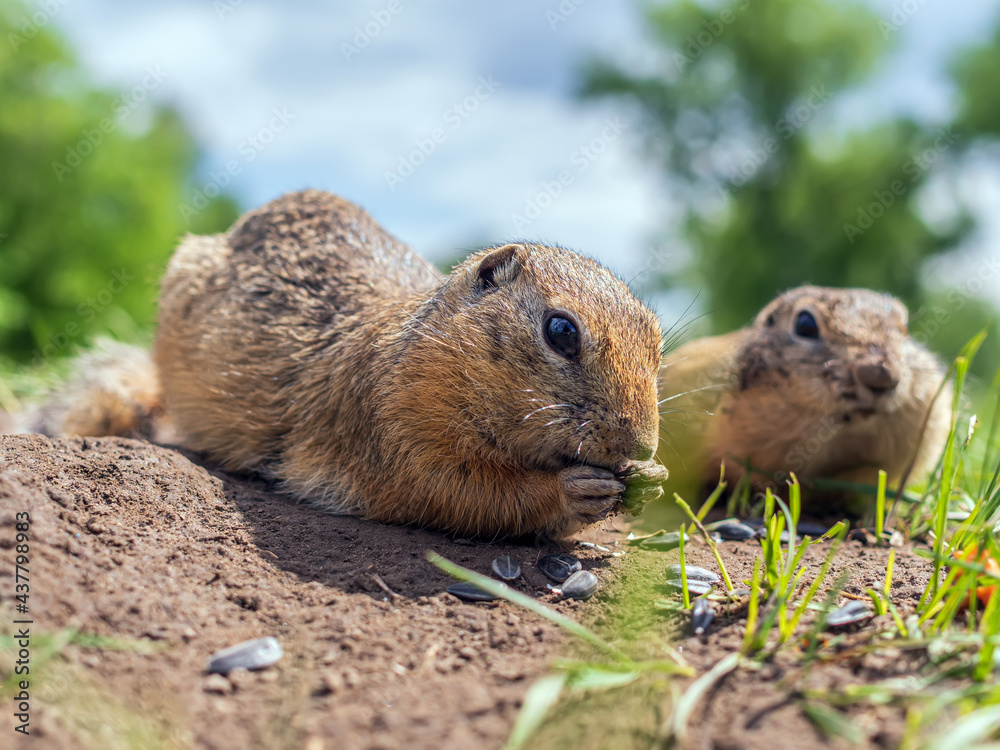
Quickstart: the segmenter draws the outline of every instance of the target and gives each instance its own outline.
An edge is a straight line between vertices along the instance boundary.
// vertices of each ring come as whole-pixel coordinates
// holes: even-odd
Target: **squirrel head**
[[[908,312],[904,305],[892,296],[864,289],[843,289],[803,286],[784,293],[764,308],[748,331],[740,358],[739,389],[745,391],[758,388],[782,388],[788,402],[811,413],[831,414],[846,423],[892,413],[910,401],[914,384],[929,361],[936,362],[908,333]]]
[[[584,463],[616,471],[634,460],[647,460],[655,454],[658,437],[657,375],[660,361],[661,332],[656,316],[632,295],[627,286],[597,262],[560,248],[518,243],[488,249],[469,256],[446,280],[431,304],[418,310],[411,328],[422,335],[410,350],[410,362],[417,358],[426,362],[426,380],[438,373],[440,397],[462,405],[449,426],[470,449],[488,450],[498,460],[549,471]],[[448,360],[446,375],[441,379],[441,358]]]

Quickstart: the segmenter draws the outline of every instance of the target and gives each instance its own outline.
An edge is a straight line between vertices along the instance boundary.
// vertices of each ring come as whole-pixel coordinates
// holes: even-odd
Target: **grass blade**
[[[833,708],[811,701],[802,701],[799,705],[804,714],[823,735],[826,739],[843,738],[853,745],[861,744],[865,738],[859,727],[853,723],[840,712]]]
[[[670,715],[660,732],[664,740],[674,738],[681,746],[685,745],[687,734],[687,728],[691,715],[706,693],[720,680],[740,666],[743,656],[739,653],[731,653],[718,662],[711,670],[694,681],[676,702]]]
[[[552,674],[540,678],[534,682],[525,695],[521,710],[506,744],[503,746],[503,750],[518,750],[538,729],[542,724],[553,706],[558,702],[567,678],[566,674]]]
[[[878,486],[876,498],[876,531],[877,543],[883,545],[883,539],[885,515],[885,503],[886,495],[887,473],[883,470],[879,470],[878,479]]]
[[[1000,706],[992,705],[971,712],[953,725],[933,742],[926,746],[927,750],[966,750],[979,741],[990,739],[1000,726]]]
[[[734,588],[723,561],[717,545],[707,530],[686,502],[675,492],[674,497],[675,501],[681,508],[698,529],[709,546],[716,560],[727,589],[727,593],[732,593]]]

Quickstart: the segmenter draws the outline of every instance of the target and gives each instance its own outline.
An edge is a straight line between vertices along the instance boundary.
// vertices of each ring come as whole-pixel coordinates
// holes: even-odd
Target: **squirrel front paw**
[[[561,492],[565,505],[566,515],[585,525],[599,521],[615,510],[621,501],[626,485],[616,477],[613,472],[592,466],[581,465],[567,468],[559,473]]]
[[[616,478],[625,483],[625,490],[622,497],[620,509],[632,515],[638,515],[647,503],[659,499],[663,493],[662,483],[667,480],[669,473],[665,467],[653,460],[631,463],[615,474]]]

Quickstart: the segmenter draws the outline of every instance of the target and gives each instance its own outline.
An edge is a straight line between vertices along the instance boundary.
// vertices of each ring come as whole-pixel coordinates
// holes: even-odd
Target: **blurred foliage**
[[[975,226],[961,205],[946,219],[929,223],[921,212],[921,193],[931,179],[954,179],[976,135],[1000,132],[1000,35],[989,47],[967,53],[954,69],[965,104],[954,125],[942,128],[904,119],[867,124],[846,132],[836,129],[837,97],[871,77],[903,30],[889,25],[865,4],[825,0],[731,0],[719,3],[654,3],[645,5],[648,33],[658,54],[654,64],[641,67],[610,59],[593,62],[585,72],[584,96],[610,96],[638,106],[649,152],[659,161],[684,213],[680,233],[690,249],[690,263],[678,271],[663,271],[656,282],[661,288],[682,285],[698,290],[713,332],[729,331],[747,324],[761,307],[782,290],[804,283],[878,288],[893,293],[908,303],[923,340],[949,358],[997,312],[978,299],[928,285],[928,262],[957,247]],[[981,375],[1000,366],[1000,342],[995,334],[978,360]]]
[[[0,354],[40,367],[48,358],[67,355],[93,335],[105,331],[127,336],[152,324],[155,307],[155,289],[163,268],[180,236],[186,232],[214,232],[229,226],[238,213],[231,199],[217,198],[185,222],[178,207],[190,197],[197,153],[193,140],[174,110],[149,103],[163,75],[154,68],[137,72],[133,88],[117,94],[92,85],[51,25],[42,7],[0,0],[0,161],[5,175],[0,187]]]
[[[953,77],[959,89],[961,100],[955,129],[974,137],[984,135],[1000,136],[1000,43],[1000,25],[998,25],[991,42],[979,48],[971,50],[960,56],[953,66]]]

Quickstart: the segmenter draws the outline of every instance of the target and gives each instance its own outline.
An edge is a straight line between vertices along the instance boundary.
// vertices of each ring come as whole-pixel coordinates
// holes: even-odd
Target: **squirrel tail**
[[[94,347],[73,361],[70,375],[38,404],[13,417],[16,431],[41,433],[50,436],[121,436],[172,443],[172,432],[165,415],[163,395],[156,368],[148,351],[139,347],[104,339],[96,342]]]

